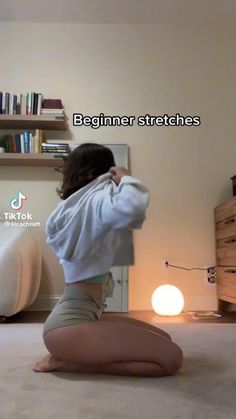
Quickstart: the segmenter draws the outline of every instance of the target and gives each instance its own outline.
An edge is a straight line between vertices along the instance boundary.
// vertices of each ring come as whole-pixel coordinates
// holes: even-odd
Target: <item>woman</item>
[[[182,351],[171,339],[167,333],[145,322],[127,317],[106,314],[102,316],[106,297],[113,295],[114,282],[110,270],[112,266],[133,265],[132,230],[140,228],[145,220],[145,212],[149,203],[149,191],[139,180],[131,176],[128,170],[123,167],[116,167],[113,154],[110,149],[102,145],[91,143],[84,143],[73,150],[65,162],[61,189],[56,190],[62,200],[47,220],[46,227],[47,243],[51,245],[63,268],[65,279],[65,288],[64,293],[45,322],[43,336],[45,345],[50,354],[34,366],[35,372],[64,371],[99,373],[138,376],[162,376],[175,374],[181,367],[183,358]]]

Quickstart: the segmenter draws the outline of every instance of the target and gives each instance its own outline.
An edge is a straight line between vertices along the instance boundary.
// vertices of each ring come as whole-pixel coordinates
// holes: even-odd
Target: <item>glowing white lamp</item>
[[[157,314],[164,316],[174,316],[180,314],[184,306],[184,298],[182,292],[176,287],[172,285],[162,285],[153,292],[151,301],[153,309]]]

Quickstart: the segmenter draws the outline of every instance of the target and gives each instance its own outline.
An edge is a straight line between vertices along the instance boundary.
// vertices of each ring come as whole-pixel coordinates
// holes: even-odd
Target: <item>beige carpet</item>
[[[100,374],[56,373],[38,374],[31,370],[34,363],[48,353],[44,347],[41,335],[43,324],[4,324],[0,325],[1,372],[0,377],[0,419],[9,419],[122,419],[221,419],[236,418],[236,324],[164,324],[158,326],[170,333],[174,341],[182,347],[185,357],[184,364],[181,370],[176,376],[159,378],[151,377],[130,377]]]

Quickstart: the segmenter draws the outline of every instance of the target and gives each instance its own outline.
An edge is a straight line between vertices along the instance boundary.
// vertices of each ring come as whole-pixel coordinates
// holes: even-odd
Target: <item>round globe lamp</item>
[[[181,313],[183,309],[184,305],[184,298],[182,292],[176,287],[172,285],[163,285],[154,290],[151,301],[153,309],[158,315],[165,316],[175,316]]]

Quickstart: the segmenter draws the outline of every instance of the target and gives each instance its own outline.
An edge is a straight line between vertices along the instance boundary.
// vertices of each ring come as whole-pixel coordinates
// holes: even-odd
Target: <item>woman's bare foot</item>
[[[71,363],[66,362],[56,358],[50,354],[37,363],[33,369],[33,371],[38,372],[62,371],[67,371],[74,372],[79,371],[79,367],[78,366]]]
[[[35,367],[32,369],[36,372],[47,372],[56,370],[61,364],[61,361],[60,361],[55,358],[50,354],[49,354],[40,361],[36,363]]]

